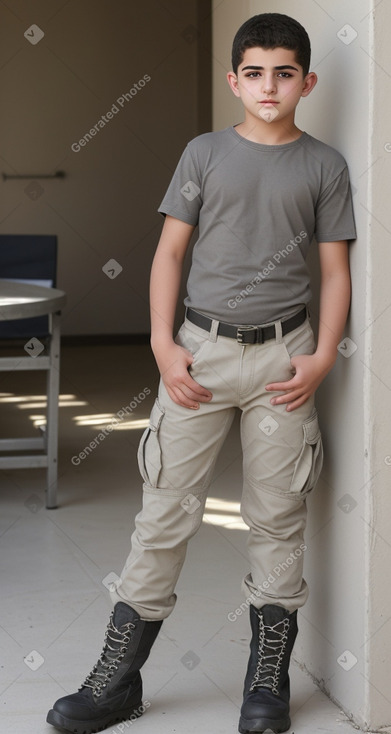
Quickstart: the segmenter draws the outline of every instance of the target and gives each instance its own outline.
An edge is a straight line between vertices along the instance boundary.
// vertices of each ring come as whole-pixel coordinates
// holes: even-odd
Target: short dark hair
[[[243,23],[234,37],[232,49],[232,68],[236,75],[238,67],[242,61],[245,50],[252,47],[261,47],[267,49],[272,49],[280,47],[295,51],[296,62],[301,65],[303,69],[304,76],[309,72],[311,53],[310,39],[304,27],[296,20],[286,15],[278,13],[264,13],[252,17]]]

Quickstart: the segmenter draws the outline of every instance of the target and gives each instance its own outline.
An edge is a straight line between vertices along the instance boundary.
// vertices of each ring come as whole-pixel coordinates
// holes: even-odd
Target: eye
[[[261,76],[260,75],[259,71],[254,71],[247,74],[246,75],[247,78],[255,78],[259,76]]]
[[[292,74],[291,74],[287,72],[280,72],[278,76],[282,76],[284,78],[288,78],[292,77]]]

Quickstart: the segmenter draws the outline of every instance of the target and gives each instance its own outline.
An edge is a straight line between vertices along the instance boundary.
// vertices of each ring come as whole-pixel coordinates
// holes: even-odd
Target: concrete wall
[[[219,129],[242,120],[241,104],[230,92],[224,76],[230,65],[230,49],[234,33],[245,19],[261,12],[281,12],[295,17],[307,28],[313,45],[312,68],[319,75],[319,83],[310,96],[299,103],[297,125],[341,151],[349,165],[353,187],[358,239],[351,245],[350,256],[353,287],[352,306],[345,333],[348,358],[339,354],[337,363],[318,390],[317,400],[326,453],[325,467],[315,493],[310,497],[305,574],[310,586],[310,599],[300,614],[300,635],[295,650],[296,659],[314,676],[324,690],[363,728],[385,727],[391,723],[391,700],[388,683],[391,677],[390,624],[391,597],[389,580],[390,548],[388,537],[391,451],[390,438],[390,304],[389,273],[391,136],[388,130],[391,69],[389,36],[391,9],[388,3],[380,2],[373,16],[373,0],[354,0],[319,2],[308,0],[250,0],[246,2],[225,1],[214,5],[214,129]],[[320,281],[316,245],[310,256],[314,294]],[[318,300],[315,294],[312,306],[314,326],[318,315]]]
[[[0,5],[0,172],[15,174],[51,173],[61,168],[67,173],[64,180],[0,180],[0,233],[47,233],[59,235],[58,286],[68,293],[68,303],[63,315],[62,329],[64,334],[104,334],[148,332],[149,328],[148,288],[150,265],[164,219],[155,211],[162,199],[178,159],[188,140],[210,127],[208,94],[210,57],[207,36],[209,2],[193,0],[140,3],[126,0],[72,0],[66,3],[56,0],[18,0]],[[113,258],[124,270],[112,280],[101,269]],[[35,45],[23,35],[35,23],[45,34]],[[85,145],[75,146],[96,124],[96,133]],[[203,84],[199,83],[201,65]]]

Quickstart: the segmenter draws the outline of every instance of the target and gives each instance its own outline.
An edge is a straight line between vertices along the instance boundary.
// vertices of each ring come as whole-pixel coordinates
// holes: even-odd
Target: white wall
[[[242,120],[241,104],[230,92],[224,76],[230,65],[230,54],[233,35],[244,20],[260,12],[281,12],[293,16],[307,28],[312,42],[312,69],[319,75],[318,85],[309,97],[300,102],[297,118],[298,126],[338,149],[348,161],[353,188],[358,238],[351,246],[350,255],[353,289],[352,306],[345,332],[357,348],[348,359],[339,354],[337,363],[318,390],[317,401],[326,453],[325,467],[315,493],[310,497],[305,574],[310,586],[310,599],[300,614],[300,634],[295,650],[296,659],[314,676],[324,690],[362,727],[384,727],[391,722],[390,663],[391,587],[388,580],[390,557],[388,506],[391,468],[390,394],[391,380],[389,363],[391,306],[389,283],[390,239],[391,228],[389,199],[391,155],[383,146],[391,140],[387,127],[389,121],[391,66],[389,53],[390,3],[380,2],[375,14],[375,35],[373,40],[372,0],[329,0],[315,3],[311,0],[249,0],[245,2],[226,1],[214,3],[214,124],[216,130]],[[310,258],[314,289],[318,286],[318,260],[315,248]],[[318,309],[316,296],[311,307],[315,325]],[[345,43],[336,34],[348,24],[344,37]]]

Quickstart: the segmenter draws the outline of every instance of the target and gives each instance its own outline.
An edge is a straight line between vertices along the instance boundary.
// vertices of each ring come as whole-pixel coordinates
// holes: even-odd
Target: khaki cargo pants
[[[146,620],[164,619],[172,612],[176,599],[174,589],[184,561],[188,542],[200,526],[216,459],[231,425],[236,408],[241,409],[241,438],[243,454],[243,488],[240,512],[249,529],[248,542],[249,572],[242,582],[247,599],[258,608],[266,604],[278,604],[293,612],[307,600],[308,588],[302,576],[306,517],[306,497],[317,481],[323,462],[322,443],[313,396],[292,412],[286,411],[286,405],[270,405],[272,394],[264,389],[267,383],[288,380],[293,375],[290,359],[294,354],[313,354],[315,347],[313,332],[308,317],[304,324],[282,337],[280,321],[276,322],[276,338],[261,344],[242,346],[234,339],[216,335],[219,321],[213,321],[210,334],[186,319],[175,340],[195,356],[190,371],[194,379],[213,393],[213,399],[195,411],[179,406],[171,400],[162,381],[151,413],[149,426],[142,436],[138,453],[139,466],[144,481],[143,508],[136,518],[131,550],[117,588],[111,592],[112,602],[126,601]]]

